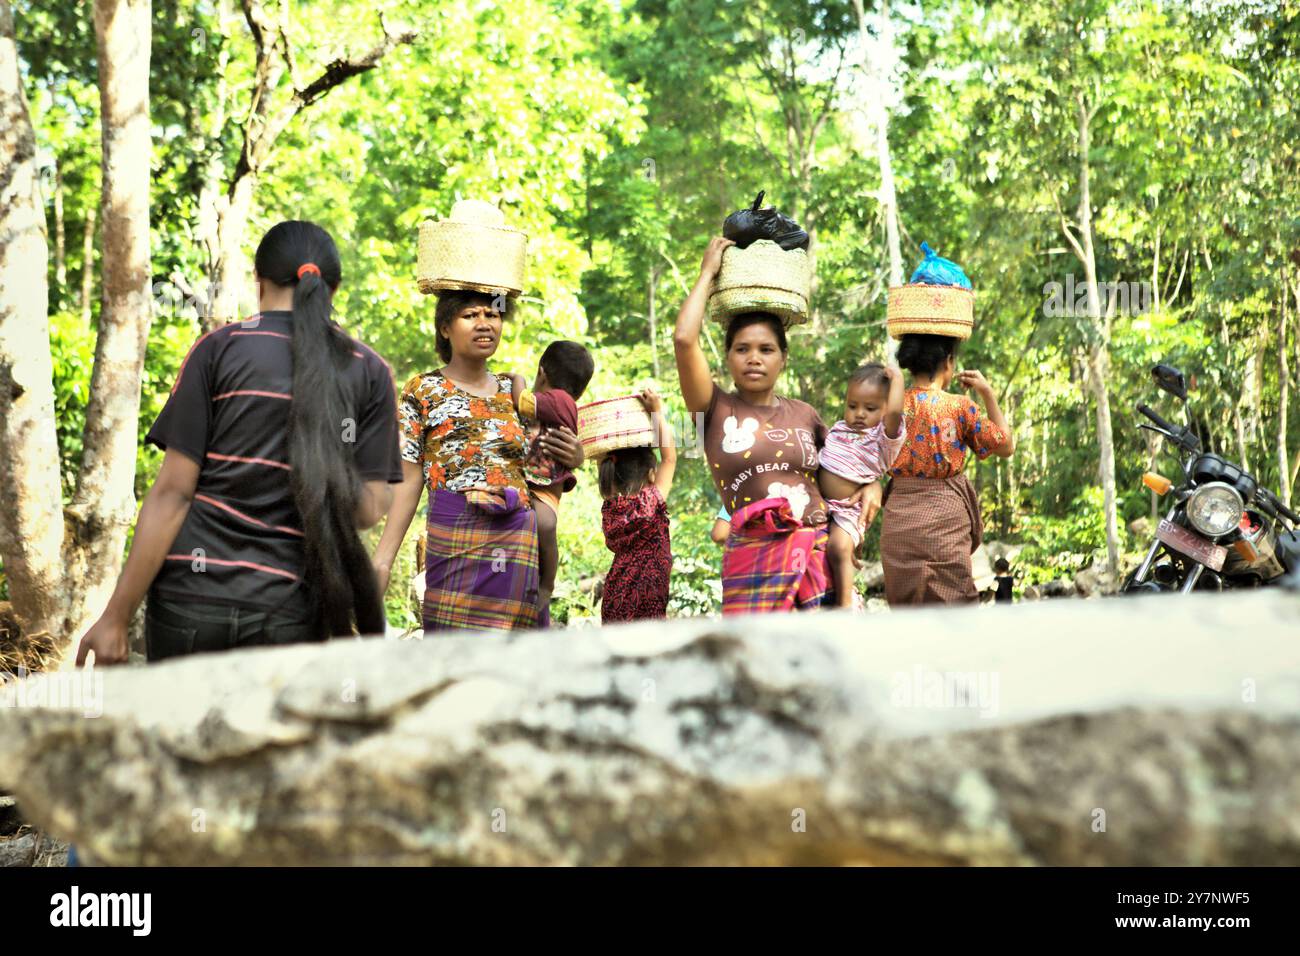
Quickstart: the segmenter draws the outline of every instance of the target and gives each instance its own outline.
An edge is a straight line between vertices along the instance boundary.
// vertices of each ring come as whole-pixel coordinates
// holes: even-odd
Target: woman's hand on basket
[[[723,253],[726,248],[736,244],[731,240],[720,236],[711,239],[703,257],[700,274],[701,279],[711,279],[716,276],[721,267]]]
[[[585,460],[585,453],[581,442],[576,434],[564,425],[557,428],[548,428],[540,439],[542,450],[554,460],[570,470],[575,470],[581,467]]]

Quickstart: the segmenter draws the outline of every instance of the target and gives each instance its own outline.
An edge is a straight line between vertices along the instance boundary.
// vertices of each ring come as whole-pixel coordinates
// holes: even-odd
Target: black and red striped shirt
[[[306,600],[302,585],[302,525],[291,493],[288,436],[292,383],[291,312],[276,310],[216,330],[198,339],[183,362],[169,398],[146,439],[161,448],[177,450],[201,465],[194,501],[152,587],[161,597],[306,614]],[[374,351],[354,340],[353,360],[344,373],[354,415],[339,423],[340,439],[351,446],[362,481],[400,482],[402,476],[398,438],[395,389],[389,367]]]

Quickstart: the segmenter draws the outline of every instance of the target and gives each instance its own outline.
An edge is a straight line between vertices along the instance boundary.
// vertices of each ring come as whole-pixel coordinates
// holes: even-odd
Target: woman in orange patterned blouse
[[[513,406],[511,375],[493,373],[486,364],[499,345],[504,319],[512,312],[513,300],[474,292],[440,292],[435,313],[436,347],[446,366],[411,378],[402,391],[398,412],[404,479],[398,490],[373,562],[382,589],[386,591],[392,566],[426,487],[429,493],[423,621],[424,630],[526,628],[537,624],[538,563],[536,522],[523,472],[528,450],[525,431]],[[582,447],[571,430],[552,430],[542,439],[545,452],[575,469],[582,463]]]
[[[978,598],[972,575],[970,556],[982,541],[982,520],[976,491],[962,472],[969,452],[982,459],[993,453],[1008,458],[1014,450],[1014,437],[1000,409],[991,386],[978,370],[954,371],[957,339],[944,336],[909,334],[901,337],[897,362],[911,373],[904,406],[905,443],[891,469],[883,514],[881,548],[887,598],[891,606],[915,604],[975,602]],[[987,417],[973,400],[945,391],[955,377],[960,387],[973,392],[986,405]]]

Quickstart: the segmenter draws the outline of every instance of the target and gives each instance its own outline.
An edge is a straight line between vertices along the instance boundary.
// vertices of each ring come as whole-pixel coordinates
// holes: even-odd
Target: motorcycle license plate
[[[1221,571],[1227,554],[1227,548],[1215,544],[1188,530],[1163,518],[1157,529],[1156,537],[1163,543],[1216,572]]]

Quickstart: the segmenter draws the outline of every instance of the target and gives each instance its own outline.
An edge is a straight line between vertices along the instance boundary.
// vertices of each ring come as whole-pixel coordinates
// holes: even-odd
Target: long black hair
[[[915,375],[936,376],[946,360],[955,356],[958,340],[953,337],[930,334],[910,333],[901,336],[897,352],[897,361],[900,366]]]
[[[354,634],[383,634],[387,625],[372,563],[355,526],[362,485],[350,446],[344,440],[346,422],[356,422],[360,410],[346,388],[346,370],[353,357],[354,342],[331,320],[333,291],[341,280],[340,257],[331,236],[318,225],[304,221],[283,221],[268,230],[256,251],[255,266],[258,277],[282,287],[293,286],[291,350],[293,367],[288,443],[291,469],[290,485],[304,531],[304,581],[307,599],[321,637]]]

